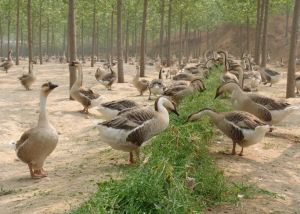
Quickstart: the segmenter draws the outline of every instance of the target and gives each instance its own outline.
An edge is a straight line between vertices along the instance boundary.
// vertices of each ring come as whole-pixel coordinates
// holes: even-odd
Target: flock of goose
[[[79,62],[71,62],[69,66],[75,66],[77,73],[77,78],[70,90],[70,96],[84,107],[81,112],[87,114],[90,108],[96,107],[106,120],[97,124],[101,140],[115,149],[129,152],[129,162],[133,163],[139,160],[139,148],[154,136],[164,131],[169,126],[169,113],[173,112],[179,116],[177,109],[183,99],[194,93],[205,93],[204,79],[208,78],[214,67],[221,65],[225,67],[220,77],[220,85],[216,90],[216,98],[225,94],[229,94],[234,111],[228,112],[221,112],[208,108],[202,109],[189,115],[187,121],[192,122],[200,119],[205,115],[209,116],[214,124],[227,136],[233,140],[232,155],[236,154],[236,143],[242,148],[239,155],[243,155],[243,149],[261,141],[267,132],[273,132],[273,127],[294,111],[299,110],[299,107],[254,93],[258,88],[259,84],[264,83],[276,84],[281,77],[281,73],[268,69],[261,68],[253,63],[250,56],[243,56],[241,60],[236,59],[224,51],[212,52],[212,57],[206,57],[193,66],[164,67],[159,59],[154,64],[158,74],[158,78],[151,81],[140,79],[140,68],[136,65],[136,73],[132,80],[132,85],[137,89],[138,95],[143,96],[145,92],[149,92],[149,100],[155,96],[154,108],[147,106],[138,105],[135,101],[128,99],[116,100],[108,102],[103,102],[103,96],[94,92],[90,89],[86,89],[83,85],[83,76],[82,67]],[[22,161],[27,164],[32,178],[40,178],[48,176],[43,167],[46,159],[54,150],[58,142],[58,135],[54,127],[49,123],[46,110],[47,97],[58,85],[48,81],[42,85],[40,92],[40,108],[37,126],[24,132],[15,144],[17,157]],[[109,64],[106,71],[102,66],[96,70],[95,79],[110,91],[117,78],[116,73]],[[19,78],[23,86],[28,90],[36,78],[33,74],[31,65],[28,73]],[[297,90],[300,91],[300,77],[297,77],[296,82]],[[166,78],[171,78],[171,84],[166,84]],[[10,50],[8,61],[12,61]],[[6,71],[10,68],[6,67]]]

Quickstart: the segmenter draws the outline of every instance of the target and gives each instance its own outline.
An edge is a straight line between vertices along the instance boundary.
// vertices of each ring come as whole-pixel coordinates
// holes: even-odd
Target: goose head
[[[209,108],[204,108],[199,111],[193,113],[188,116],[187,121],[187,122],[191,122],[199,120],[203,115],[210,113],[216,113],[213,109]]]
[[[159,111],[159,107],[161,106],[165,107],[168,111],[168,112],[172,112],[176,114],[178,116],[179,116],[179,112],[178,114],[176,107],[176,104],[165,97],[160,96],[162,97],[157,98],[154,105],[155,107],[155,111]]]
[[[50,92],[51,92],[57,87],[59,86],[55,84],[54,84],[51,82],[46,82],[48,83],[44,83],[41,88],[41,92],[44,96],[48,96]]]
[[[217,88],[216,92],[215,99],[221,95],[227,92],[231,93],[233,91],[238,88],[240,88],[240,86],[236,83],[232,81],[230,82],[226,82],[228,83],[223,84]]]

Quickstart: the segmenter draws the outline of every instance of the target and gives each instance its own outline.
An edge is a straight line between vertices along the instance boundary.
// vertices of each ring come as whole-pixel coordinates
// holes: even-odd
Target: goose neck
[[[47,126],[48,124],[47,112],[46,111],[47,96],[41,92],[40,97],[40,111],[39,115],[38,126]]]
[[[159,99],[155,104],[155,110],[163,115],[164,115],[165,118],[169,119],[169,113],[165,106],[164,105],[166,101],[167,100],[161,99]]]

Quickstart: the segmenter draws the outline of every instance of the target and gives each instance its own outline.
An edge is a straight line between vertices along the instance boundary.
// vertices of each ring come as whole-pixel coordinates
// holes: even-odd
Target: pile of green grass
[[[204,93],[198,93],[185,99],[179,109],[180,117],[171,116],[170,125],[168,129],[152,140],[151,144],[144,147],[143,152],[145,156],[149,158],[147,162],[127,169],[123,180],[112,180],[98,184],[99,190],[86,202],[77,209],[71,212],[72,214],[87,213],[126,213],[130,214],[143,213],[198,213],[208,207],[215,205],[226,203],[234,203],[238,201],[238,194],[241,194],[249,188],[241,187],[228,181],[217,167],[213,159],[209,154],[208,147],[210,140],[214,135],[213,126],[208,118],[204,118],[200,121],[195,123],[186,123],[187,116],[191,113],[205,107],[210,107],[220,111],[228,111],[228,106],[224,100],[218,99],[214,100],[215,91],[219,83],[220,69],[215,69],[209,79],[205,81],[207,89]],[[187,177],[191,178],[193,188],[187,184]]]

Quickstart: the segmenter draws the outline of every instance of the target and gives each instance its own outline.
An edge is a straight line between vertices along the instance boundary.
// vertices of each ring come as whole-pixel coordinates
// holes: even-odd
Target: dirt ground
[[[84,201],[88,199],[89,195],[97,190],[97,182],[113,178],[116,179],[122,176],[119,169],[128,163],[128,154],[110,149],[105,143],[100,140],[94,127],[97,122],[103,119],[100,113],[93,108],[90,115],[86,116],[78,112],[82,107],[78,102],[68,100],[68,65],[54,64],[36,65],[33,70],[37,76],[37,80],[31,91],[25,91],[16,78],[26,72],[25,63],[15,67],[7,74],[0,72],[0,120],[1,124],[0,155],[0,213],[6,214],[59,213],[64,213]],[[232,143],[226,138],[221,135],[212,144],[212,153],[216,156],[217,162],[231,180],[252,183],[277,194],[281,197],[273,198],[265,196],[244,200],[236,206],[221,206],[213,209],[207,213],[300,213],[300,187],[300,166],[299,162],[300,140],[300,112],[297,112],[277,126],[273,136],[266,137],[263,143],[252,146],[244,151],[245,157],[234,157],[221,155],[219,151],[230,150]],[[45,168],[49,175],[46,179],[35,180],[30,179],[28,170],[26,165],[17,159],[10,142],[17,140],[24,131],[36,124],[38,116],[39,90],[42,83],[50,80],[60,86],[49,95],[47,107],[49,119],[59,133],[59,142],[57,148],[46,161]],[[97,83],[94,77],[95,68],[84,66],[84,85],[103,95],[109,100],[113,100],[127,97],[133,99],[142,104],[152,105],[152,101],[148,101],[146,96],[138,97],[135,88],[129,83],[113,85],[113,91],[106,91],[103,86]],[[274,97],[284,98],[285,80],[271,87],[261,86],[259,93]],[[125,80],[130,83],[136,67],[125,65]],[[149,68],[148,79],[151,79],[157,75],[153,68]],[[300,99],[289,99],[289,102],[299,105]]]

